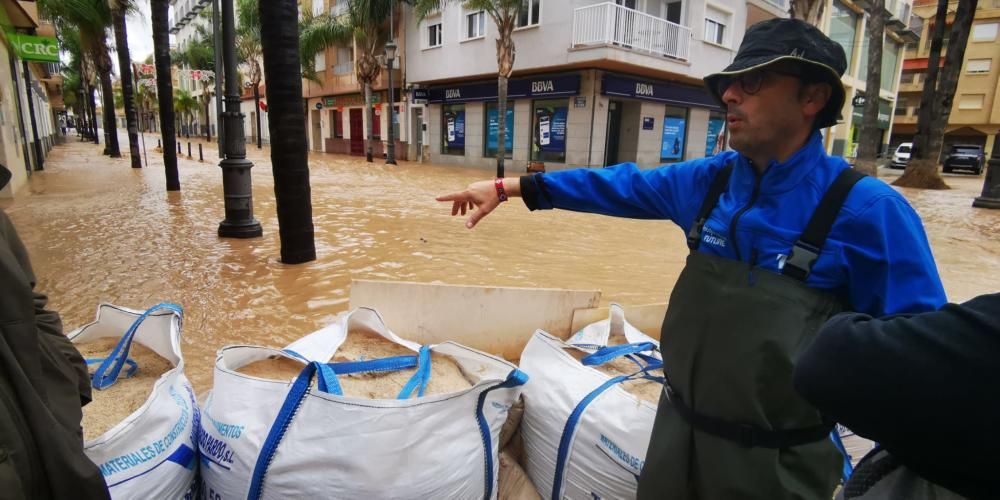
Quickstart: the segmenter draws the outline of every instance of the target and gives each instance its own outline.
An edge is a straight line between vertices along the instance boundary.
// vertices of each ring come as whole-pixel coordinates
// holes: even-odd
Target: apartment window
[[[982,109],[985,97],[985,94],[962,94],[959,100],[959,109]]]
[[[352,49],[349,47],[338,47],[336,50],[336,63],[333,67],[333,74],[340,75],[353,73],[354,69],[352,54]]]
[[[707,5],[706,10],[704,40],[708,42],[720,45],[727,46],[729,35],[727,26],[730,24],[730,14]]]
[[[991,59],[970,59],[967,64],[967,72],[971,74],[982,74],[989,73],[991,69]]]
[[[314,63],[314,67],[315,71],[320,72],[325,71],[326,67],[326,63],[325,52],[320,52],[315,55]]]
[[[830,27],[830,38],[841,45],[844,50],[849,65],[853,59],[853,53],[857,31],[858,15],[838,1],[834,1],[831,14]]]
[[[999,23],[981,23],[974,26],[972,35],[973,41],[979,42],[980,41],[994,41],[997,37]]]
[[[539,24],[540,10],[540,5],[542,0],[522,0],[518,15],[516,22],[516,27],[521,27],[534,26]]]
[[[323,0],[312,0],[312,16],[321,16],[324,10]]]
[[[480,11],[466,15],[466,39],[475,39],[485,36],[485,11]]]
[[[428,30],[427,47],[429,48],[438,47],[442,45],[442,25],[439,21],[438,23],[432,24],[428,26]]]
[[[897,101],[895,106],[894,115],[899,116],[906,116],[907,114],[909,104],[907,99],[900,97]]]
[[[914,71],[907,71],[905,70],[901,73],[900,84],[911,84],[916,83],[916,77],[917,73]]]
[[[896,43],[889,37],[885,37],[885,41],[883,45],[883,50],[881,74],[881,88],[894,93],[896,81],[896,74],[899,57],[900,45]]]

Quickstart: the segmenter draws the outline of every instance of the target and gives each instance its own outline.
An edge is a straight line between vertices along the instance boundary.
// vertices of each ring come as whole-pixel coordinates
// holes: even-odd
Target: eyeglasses
[[[734,75],[724,75],[718,79],[716,89],[719,96],[723,96],[733,83],[739,83],[741,89],[744,94],[753,95],[760,91],[768,74],[774,74],[802,78],[802,74],[793,72],[788,72],[771,69],[762,69]]]

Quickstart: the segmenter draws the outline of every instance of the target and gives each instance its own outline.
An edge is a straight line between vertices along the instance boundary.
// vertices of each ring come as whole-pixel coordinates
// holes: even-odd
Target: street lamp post
[[[223,115],[225,122],[223,130],[225,134],[225,158],[220,161],[223,174],[223,182],[225,218],[219,225],[218,232],[219,237],[250,238],[262,236],[262,226],[253,216],[251,169],[253,165],[246,157],[243,115],[240,110],[238,75],[236,71],[234,11],[233,0],[222,0],[223,50],[225,85],[226,94],[225,99],[226,110]]]
[[[988,162],[986,175],[984,179],[984,184],[981,196],[977,197],[973,202],[973,207],[997,209],[1000,209],[1000,134],[998,134],[992,153],[991,158]]]
[[[393,69],[397,46],[393,38],[391,38],[385,45],[385,52],[387,60],[388,76],[388,114],[388,140],[386,164],[396,165],[395,157],[394,116],[394,104]],[[392,29],[390,24],[390,30]]]

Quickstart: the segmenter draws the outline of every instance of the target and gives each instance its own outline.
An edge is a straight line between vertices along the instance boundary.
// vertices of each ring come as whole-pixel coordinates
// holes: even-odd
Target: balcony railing
[[[688,60],[691,30],[681,25],[612,3],[607,2],[575,9],[573,28],[573,47],[592,45],[614,45],[633,50],[684,60]]]
[[[787,12],[789,8],[789,0],[764,0],[768,3],[778,8],[784,12]]]

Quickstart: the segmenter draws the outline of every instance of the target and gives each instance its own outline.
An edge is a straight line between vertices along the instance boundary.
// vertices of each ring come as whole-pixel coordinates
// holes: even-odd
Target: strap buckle
[[[785,262],[783,272],[792,277],[804,281],[810,273],[814,264],[819,256],[818,249],[806,244],[800,240],[793,247],[788,257]]]

